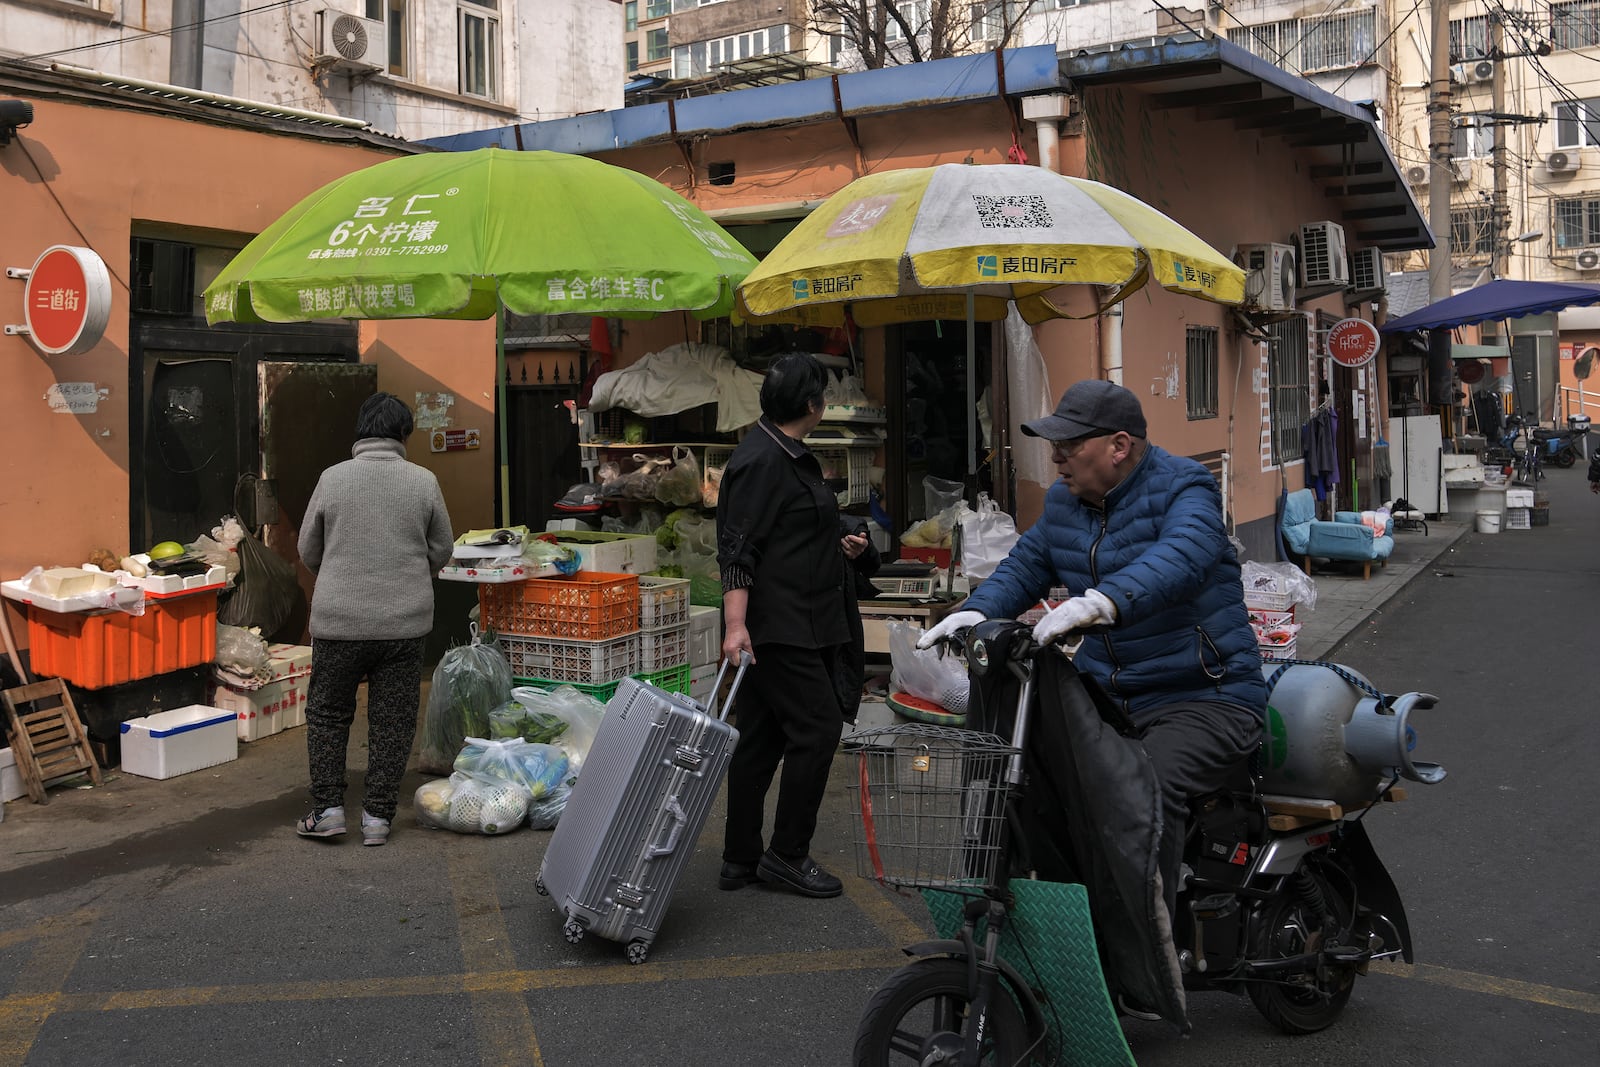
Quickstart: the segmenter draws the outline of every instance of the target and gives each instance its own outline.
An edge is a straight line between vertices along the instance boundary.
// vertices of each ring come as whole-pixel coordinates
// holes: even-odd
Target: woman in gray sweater
[[[410,755],[418,714],[424,641],[433,624],[433,576],[450,558],[454,536],[437,479],[431,472],[406,460],[405,442],[414,428],[412,412],[397,396],[378,392],[363,403],[358,416],[352,458],[323,471],[309,503],[299,536],[299,555],[316,578],[309,626],[313,641],[313,664],[306,713],[312,811],[297,823],[297,832],[305,837],[332,838],[346,833],[343,799],[346,786],[346,750],[360,683],[368,682],[368,759],[361,824],[364,845],[384,845],[396,810],[399,785]]]

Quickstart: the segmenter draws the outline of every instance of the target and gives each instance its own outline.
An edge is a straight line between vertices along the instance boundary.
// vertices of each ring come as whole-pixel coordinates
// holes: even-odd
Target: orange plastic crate
[[[31,605],[28,612],[31,665],[36,675],[57,677],[84,688],[105,688],[211,662],[216,656],[217,593],[212,591],[145,602],[145,614],[136,616],[119,611],[92,614],[53,612]]]
[[[640,587],[637,575],[581,571],[565,578],[541,578],[479,587],[480,627],[500,633],[585,641],[604,640],[637,632],[639,627]]]

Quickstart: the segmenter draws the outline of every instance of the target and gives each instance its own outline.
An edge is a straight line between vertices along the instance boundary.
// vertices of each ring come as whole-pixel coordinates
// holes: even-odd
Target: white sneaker
[[[390,831],[390,820],[377,818],[371,815],[363,808],[361,826],[364,846],[381,846],[385,844]]]
[[[296,831],[300,836],[323,838],[346,834],[346,823],[342,806],[319,809],[314,809],[307,815],[297,822]]]

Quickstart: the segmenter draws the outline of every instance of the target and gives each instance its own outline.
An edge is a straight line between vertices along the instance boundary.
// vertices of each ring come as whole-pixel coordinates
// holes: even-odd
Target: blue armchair
[[[1354,512],[1337,512],[1333,522],[1317,519],[1314,493],[1308,488],[1288,494],[1280,527],[1287,552],[1298,560],[1309,575],[1311,558],[1363,563],[1363,580],[1370,577],[1371,563],[1375,560],[1383,564],[1392,552],[1394,541],[1391,533],[1378,534],[1369,526],[1361,522],[1361,514]]]

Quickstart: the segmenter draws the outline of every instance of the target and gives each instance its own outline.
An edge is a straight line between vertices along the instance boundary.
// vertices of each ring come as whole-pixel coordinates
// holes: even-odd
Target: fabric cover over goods
[[[128,773],[154,779],[165,779],[235,760],[238,755],[235,712],[203,705],[193,705],[126,721],[121,726],[122,769]]]

